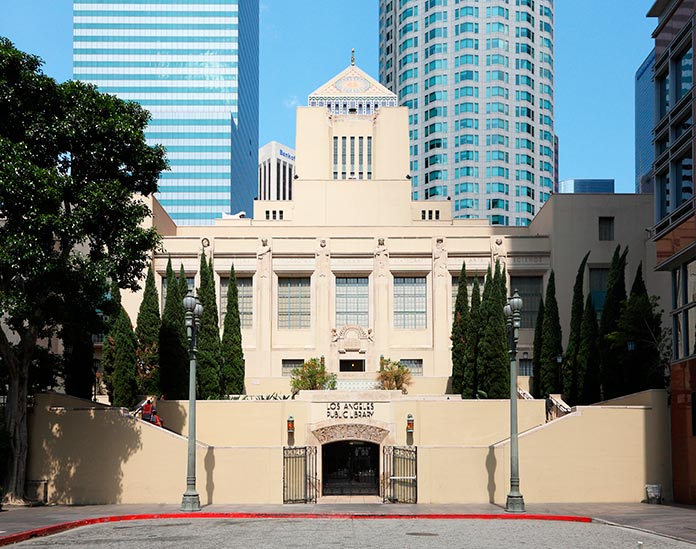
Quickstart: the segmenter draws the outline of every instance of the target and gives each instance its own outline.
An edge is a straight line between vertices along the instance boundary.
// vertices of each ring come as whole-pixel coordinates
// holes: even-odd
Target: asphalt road
[[[193,519],[134,521],[93,525],[74,529],[61,533],[16,544],[11,547],[42,547],[75,549],[81,547],[118,548],[145,548],[150,549],[180,547],[200,549],[229,547],[272,548],[368,548],[391,549],[444,547],[497,548],[501,547],[597,549],[602,548],[694,548],[693,544],[637,530],[600,523],[588,523],[517,520],[369,519],[275,519]]]

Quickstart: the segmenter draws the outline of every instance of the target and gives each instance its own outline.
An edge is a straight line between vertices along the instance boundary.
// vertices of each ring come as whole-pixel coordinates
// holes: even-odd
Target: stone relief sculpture
[[[448,256],[443,238],[437,238],[436,245],[433,255],[433,270],[439,278],[448,275],[448,269],[447,264]]]
[[[384,238],[378,238],[378,244],[375,251],[375,257],[376,265],[375,269],[378,274],[378,276],[382,277],[386,276],[388,268],[389,253],[385,244]]]
[[[326,239],[320,239],[318,248],[315,252],[316,260],[316,269],[320,277],[326,277],[330,272],[330,252],[327,243]]]
[[[491,245],[492,263],[494,268],[497,261],[500,263],[501,268],[506,266],[507,258],[506,252],[503,239],[500,237],[495,237],[491,239]]]
[[[265,278],[269,276],[270,268],[270,262],[271,258],[270,256],[271,248],[268,243],[268,239],[263,238],[265,239],[261,239],[261,245],[257,252],[257,258],[258,262],[257,271],[260,277]]]

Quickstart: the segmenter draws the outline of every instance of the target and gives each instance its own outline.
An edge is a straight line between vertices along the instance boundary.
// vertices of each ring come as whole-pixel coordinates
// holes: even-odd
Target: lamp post
[[[518,375],[516,358],[520,323],[520,315],[523,302],[516,289],[503,310],[506,318],[510,364],[510,491],[507,497],[506,506],[506,512],[524,512],[525,508],[523,496],[520,492],[518,439],[517,382]]]
[[[185,320],[189,351],[190,372],[189,381],[188,447],[187,471],[186,484],[186,490],[183,495],[181,507],[181,511],[201,511],[199,495],[196,489],[196,457],[195,452],[196,430],[196,392],[197,344],[198,331],[203,308],[201,304],[190,290],[183,300],[185,312]]]

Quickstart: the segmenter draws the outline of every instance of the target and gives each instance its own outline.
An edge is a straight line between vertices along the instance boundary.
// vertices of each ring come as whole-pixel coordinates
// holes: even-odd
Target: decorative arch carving
[[[381,444],[388,435],[390,431],[373,425],[352,423],[345,423],[323,427],[312,431],[314,435],[320,444],[344,440],[363,440],[379,444]]]

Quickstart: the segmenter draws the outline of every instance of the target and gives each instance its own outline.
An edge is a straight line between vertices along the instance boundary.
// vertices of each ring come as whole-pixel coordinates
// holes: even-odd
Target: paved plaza
[[[401,549],[405,547],[474,547],[587,548],[608,547],[645,548],[680,548],[693,547],[690,543],[627,528],[597,523],[520,520],[432,519],[312,519],[273,518],[269,519],[176,519],[133,521],[86,526],[49,536],[18,543],[15,547],[46,547],[55,548],[94,547],[118,549],[136,547],[160,548],[167,547],[194,547],[198,549],[228,547],[321,547]]]
[[[11,507],[0,514],[0,546],[12,543],[12,547],[79,547],[122,548],[145,545],[149,547],[277,547],[378,547],[382,549],[412,547],[564,547],[583,548],[612,547],[675,548],[696,546],[696,508],[672,505],[622,504],[531,504],[524,515],[510,515],[496,505],[426,505],[344,504],[333,502],[313,505],[209,505],[197,514],[181,514],[176,505],[130,505]],[[27,531],[41,536],[28,539]],[[92,524],[95,519],[106,522]]]

